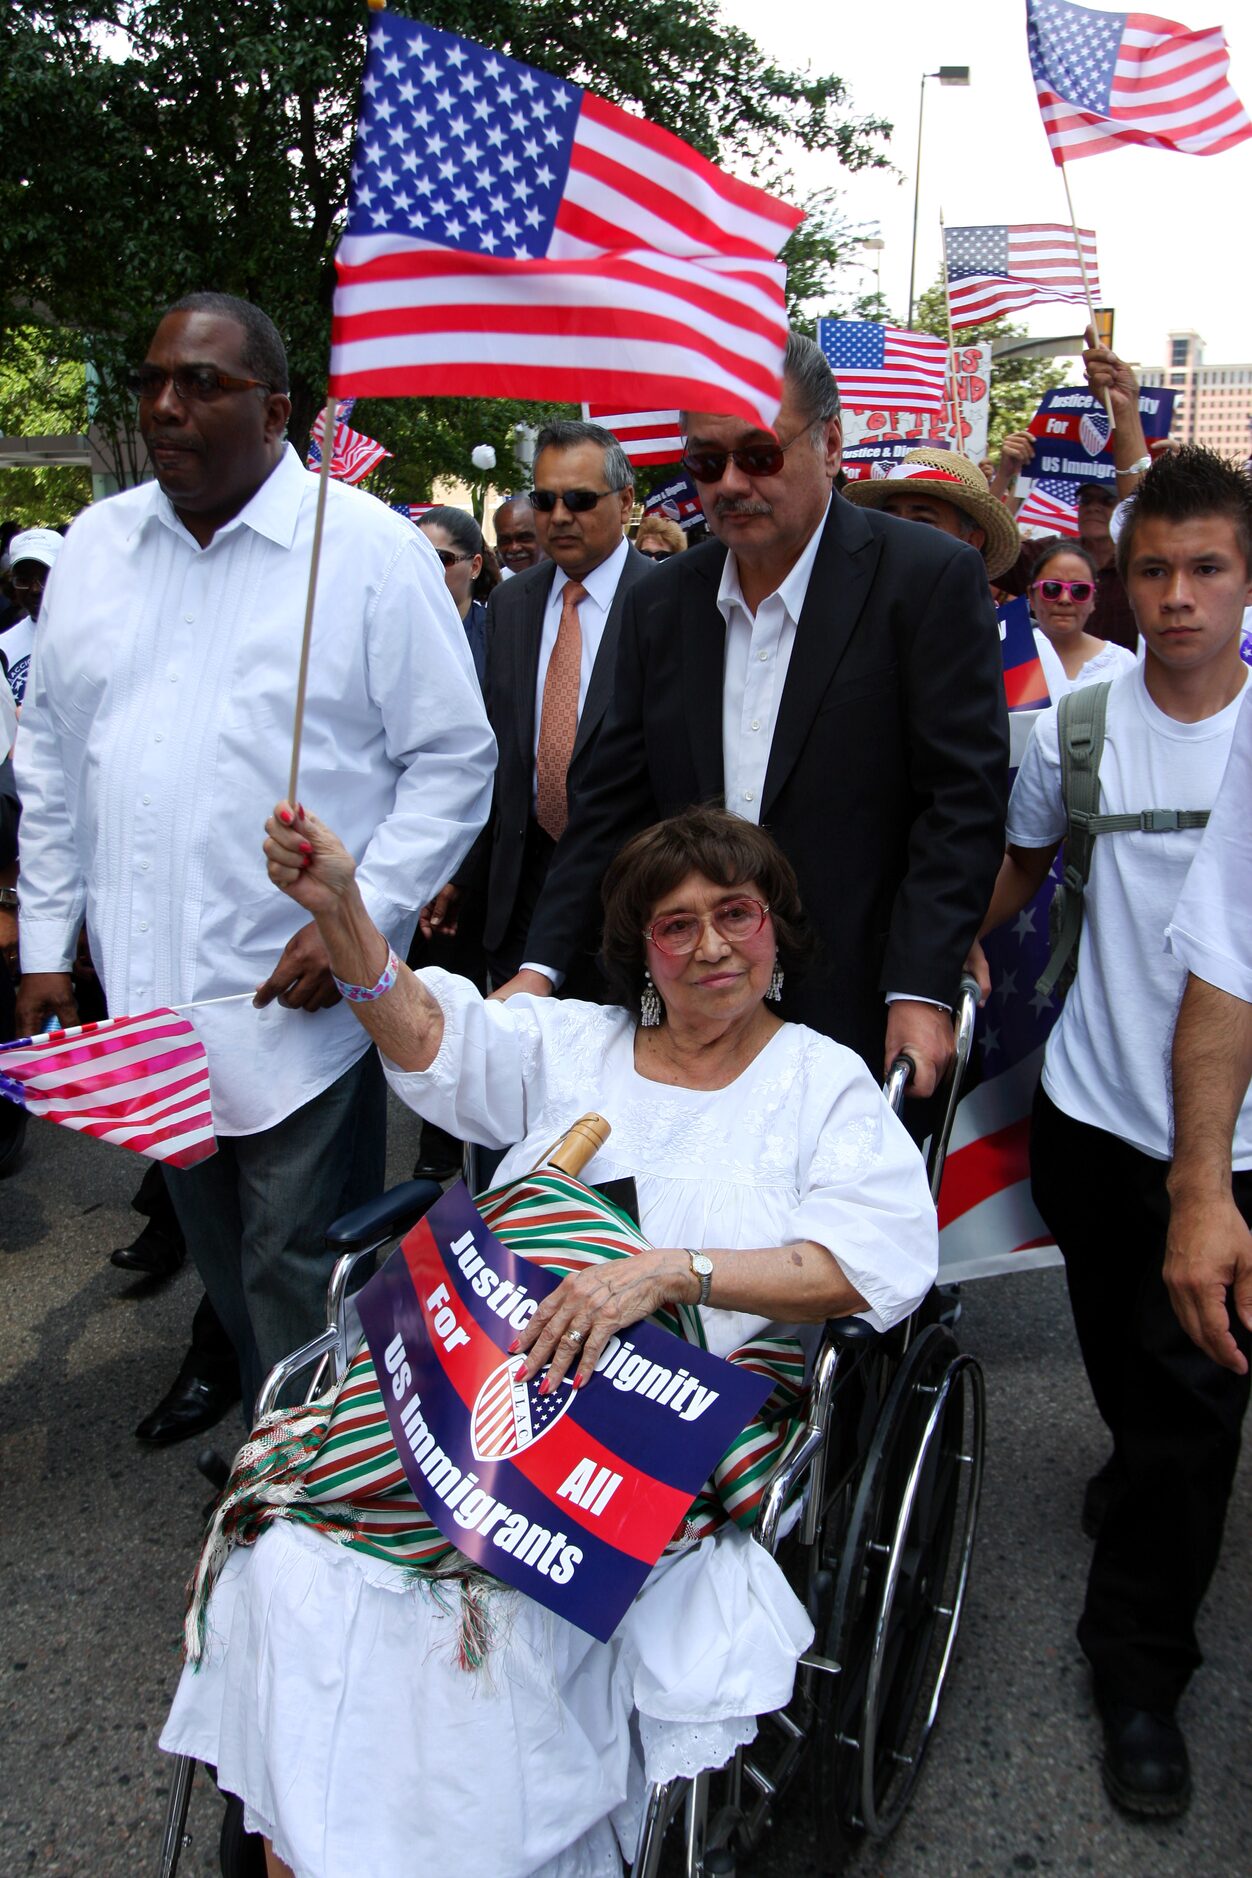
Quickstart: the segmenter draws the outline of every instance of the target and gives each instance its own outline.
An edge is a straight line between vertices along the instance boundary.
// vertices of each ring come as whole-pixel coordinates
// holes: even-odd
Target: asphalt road
[[[173,1378],[198,1290],[189,1269],[163,1287],[128,1282],[107,1259],[139,1226],[127,1205],[141,1169],[128,1155],[33,1123],[24,1167],[0,1186],[0,1635],[0,1877],[155,1874],[168,1771],[155,1744],[177,1676],[183,1596],[207,1491],[187,1447],[146,1453],[130,1432]],[[1077,1526],[1082,1484],[1103,1458],[1101,1434],[1078,1361],[1060,1275],[1043,1271],[966,1286],[961,1341],[981,1357],[988,1378],[989,1456],[973,1582],[948,1698],[914,1805],[890,1843],[861,1845],[850,1868],[853,1878],[949,1878],[1038,1872],[1112,1878],[1240,1878],[1252,1871],[1252,1472],[1246,1456],[1201,1634],[1208,1660],[1182,1711],[1195,1763],[1196,1799],[1185,1821],[1155,1827],[1126,1822],[1104,1798],[1097,1770],[1098,1741],[1083,1662],[1072,1639],[1089,1549]],[[823,1871],[800,1802],[742,1878],[815,1878]],[[219,1801],[200,1777],[182,1878],[215,1878]],[[412,1163],[417,1124],[393,1116],[391,1179],[402,1178]]]

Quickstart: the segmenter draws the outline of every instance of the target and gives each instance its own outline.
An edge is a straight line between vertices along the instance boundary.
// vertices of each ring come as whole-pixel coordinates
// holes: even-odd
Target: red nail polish
[[[524,1380],[527,1374],[527,1364],[524,1363],[514,1372],[515,1380],[519,1381]]]
[[[581,1373],[576,1375],[573,1381],[572,1387],[576,1390],[582,1387],[586,1379]]]
[[[313,853],[313,847],[311,843],[306,840],[302,840],[299,845],[302,853],[307,856],[311,857]]]
[[[515,1354],[520,1348],[520,1337],[515,1337],[509,1345],[508,1350],[508,1354]]]
[[[305,819],[305,810],[303,804],[297,804],[297,810],[299,819]]]
[[[278,818],[285,824],[290,825],[293,821],[293,817],[289,809],[280,809]]]

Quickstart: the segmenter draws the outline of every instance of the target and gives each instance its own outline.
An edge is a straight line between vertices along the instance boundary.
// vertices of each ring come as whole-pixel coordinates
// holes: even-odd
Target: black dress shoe
[[[1127,1813],[1143,1818],[1169,1818],[1185,1813],[1192,1797],[1189,1763],[1185,1739],[1171,1714],[1112,1704],[1102,1710],[1105,1735],[1105,1750],[1102,1767],[1105,1786],[1114,1802]]]
[[[116,1249],[110,1256],[110,1262],[120,1269],[159,1279],[169,1278],[180,1269],[186,1255],[185,1242],[181,1235],[172,1236],[153,1223],[149,1221],[130,1245]]]
[[[157,1406],[137,1427],[135,1434],[140,1441],[153,1446],[170,1445],[212,1427],[240,1398],[240,1387],[236,1380],[223,1381],[197,1375],[189,1361],[185,1361],[171,1389]]]
[[[460,1174],[462,1167],[463,1148],[461,1143],[449,1135],[445,1130],[424,1122],[422,1128],[418,1157],[413,1170],[412,1178],[445,1181]]]

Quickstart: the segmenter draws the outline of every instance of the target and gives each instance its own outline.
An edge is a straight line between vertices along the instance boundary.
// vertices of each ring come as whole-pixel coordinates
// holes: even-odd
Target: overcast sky
[[[828,0],[722,0],[723,11],[781,62],[838,74],[848,84],[856,112],[889,118],[895,126],[889,154],[901,174],[848,174],[801,153],[795,168],[801,187],[837,183],[849,219],[874,223],[885,240],[881,281],[894,315],[903,320],[907,303],[920,78],[942,65],[969,65],[972,79],[967,90],[927,82],[917,269],[919,291],[935,279],[940,263],[939,212],[952,224],[1067,220],[1064,187],[1043,133],[1027,57],[1024,0],[968,0],[960,8],[929,0],[881,0],[871,5]],[[1219,156],[1203,157],[1128,148],[1070,163],[1068,173],[1079,223],[1096,230],[1104,304],[1115,307],[1117,351],[1145,365],[1162,364],[1168,330],[1193,327],[1204,336],[1207,363],[1252,362],[1252,238],[1252,139]],[[1252,9],[1246,0],[1177,0],[1167,10],[1193,30],[1223,24],[1230,47],[1232,84],[1252,114]],[[1050,305],[1018,316],[1038,336],[1071,332],[1077,309]],[[1099,0],[1086,0],[1099,11],[1119,10]],[[872,253],[863,284],[872,289]]]

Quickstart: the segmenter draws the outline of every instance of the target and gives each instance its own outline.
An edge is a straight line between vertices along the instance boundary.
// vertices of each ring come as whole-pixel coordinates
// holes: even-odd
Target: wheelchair
[[[733,1873],[758,1848],[783,1809],[807,1791],[822,1871],[835,1875],[861,1837],[886,1838],[898,1823],[918,1780],[952,1662],[970,1573],[983,1471],[985,1402],[982,1372],[975,1358],[961,1350],[932,1293],[912,1318],[882,1334],[855,1317],[827,1323],[815,1357],[804,1428],[767,1483],[752,1535],[778,1559],[814,1623],[815,1644],[799,1661],[792,1697],[783,1709],[760,1717],[759,1734],[722,1769],[650,1787],[629,1878],[659,1878],[668,1839],[677,1841],[665,1868],[695,1878]],[[384,1258],[441,1195],[437,1182],[415,1179],[337,1220],[326,1236],[338,1256],[328,1287],[326,1329],[271,1370],[258,1399],[257,1416],[270,1411],[289,1382],[311,1371],[310,1398],[341,1381],[359,1336],[349,1286]],[[965,979],[955,1015],[956,1055],[942,1116],[927,1153],[932,1197],[936,1198],[973,1036],[978,988]],[[160,1878],[173,1878],[179,1864],[196,1762],[176,1756],[161,1849]],[[243,1833],[242,1803],[229,1798],[220,1845],[222,1878],[264,1878],[260,1842]],[[902,1058],[892,1069],[884,1092],[899,1113],[912,1066]]]

